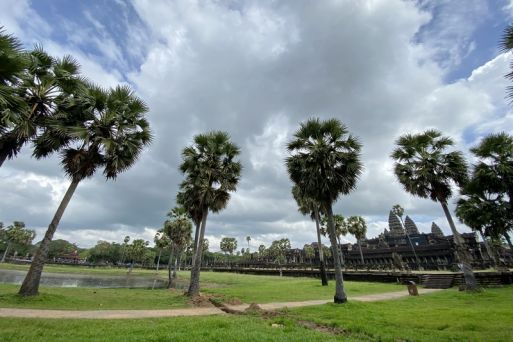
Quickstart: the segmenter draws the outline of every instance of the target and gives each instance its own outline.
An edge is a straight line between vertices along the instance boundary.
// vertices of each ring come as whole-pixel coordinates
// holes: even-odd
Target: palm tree
[[[5,262],[7,256],[10,248],[12,244],[30,245],[35,236],[35,230],[30,230],[25,228],[25,222],[15,221],[14,220],[13,225],[8,226],[5,230],[4,234],[7,245],[0,262]]]
[[[123,242],[123,248],[122,253],[121,264],[124,264],[127,250],[128,246],[128,242],[130,241],[130,236],[126,235]]]
[[[506,218],[510,207],[500,198],[491,198],[485,193],[473,192],[468,185],[462,193],[463,197],[458,200],[456,211],[456,215],[461,222],[468,226],[474,231],[479,232],[494,268],[498,267],[497,255],[493,247],[489,244],[488,239],[500,239],[501,232],[506,224],[507,220]]]
[[[158,273],[160,265],[161,253],[162,255],[162,250],[169,246],[169,240],[167,237],[164,233],[162,229],[158,231],[157,231],[154,237],[154,240],[155,246],[158,250],[159,251],[156,268],[156,272]]]
[[[338,214],[334,214],[333,219],[335,227],[335,232],[336,232],[339,249],[340,256],[342,265],[345,265],[342,248],[341,240],[341,236],[345,236],[348,234],[347,223],[344,217]],[[321,220],[321,227],[320,232],[323,236],[327,236],[327,219],[325,215]]]
[[[406,228],[403,220],[404,210],[399,204],[395,204],[392,209],[392,213],[398,217],[399,217],[400,221],[408,240],[411,247],[417,264],[420,270],[422,268],[420,261],[417,255],[409,234]]]
[[[248,244],[248,246],[247,250],[246,250],[249,255],[250,244],[251,238],[250,236],[246,236],[246,240]]]
[[[292,189],[292,193],[295,200],[298,206],[298,211],[304,215],[310,215],[310,217],[316,224],[317,241],[319,250],[319,255],[320,265],[319,265],[321,277],[321,282],[322,286],[328,286],[328,279],[326,271],[324,255],[322,248],[320,223],[319,206],[316,202],[311,199],[306,197],[302,197],[300,189],[297,185],[294,185]]]
[[[84,90],[84,80],[79,75],[79,64],[72,56],[66,56],[61,59],[56,59],[47,54],[41,47],[37,47],[27,55],[28,65],[26,72],[22,76],[21,81],[18,87],[18,91],[26,103],[25,111],[18,114],[11,128],[2,134],[0,138],[0,167],[5,160],[14,158],[25,144],[31,140],[36,138],[44,127],[50,124],[54,115],[63,113],[57,107],[62,103],[68,101],[74,101],[74,97],[78,91]]]
[[[12,35],[6,34],[2,27],[0,27],[0,134],[2,135],[8,132],[17,122],[21,113],[26,112],[26,103],[23,98],[19,93],[19,85],[21,82],[21,78],[27,67],[27,57],[21,47],[22,45],[18,39]],[[0,145],[0,150],[2,149],[2,145]]]
[[[168,288],[172,288],[174,279],[176,279],[176,274],[179,255],[184,251],[191,241],[192,225],[191,220],[185,215],[179,214],[175,216],[171,216],[172,220],[165,220],[163,231],[169,242],[168,246],[170,247],[170,256],[168,264]],[[174,265],[173,272],[171,272],[171,261],[174,256]]]
[[[199,283],[201,262],[203,250],[203,242],[208,212],[216,213],[225,208],[230,198],[230,193],[235,191],[240,178],[241,164],[234,159],[240,154],[239,148],[231,142],[228,133],[216,131],[195,136],[193,145],[185,148],[182,153],[183,161],[179,168],[187,178],[182,182],[177,200],[190,213],[198,228],[195,235],[193,266],[191,270],[191,280],[188,293],[192,297],[199,295]]]
[[[59,150],[61,157],[61,163],[66,174],[71,179],[71,183],[62,200],[34,257],[27,275],[19,291],[21,295],[28,296],[37,295],[42,270],[47,256],[50,243],[62,216],[78,185],[81,181],[92,176],[98,169],[103,168],[103,174],[108,179],[114,179],[122,172],[130,168],[137,160],[143,148],[150,143],[152,138],[148,123],[145,117],[148,109],[144,102],[137,98],[128,87],[119,86],[108,91],[89,84],[80,95],[70,98],[61,105],[45,130],[35,141],[34,154],[36,158],[43,158]]]
[[[361,146],[355,137],[349,134],[345,125],[336,119],[321,121],[317,119],[310,119],[301,124],[293,139],[288,145],[289,156],[286,161],[289,175],[294,184],[298,186],[301,198],[310,198],[320,205],[320,210],[328,216],[328,234],[330,239],[335,267],[336,289],[334,299],[334,303],[343,303],[347,301],[347,297],[344,291],[343,277],[340,258],[337,246],[337,237],[334,223],[332,206],[341,194],[348,194],[355,188],[358,178],[362,171],[362,165],[360,161],[360,152]]]
[[[353,235],[356,239],[358,244],[361,258],[362,266],[364,263],[364,259],[361,245],[362,241],[366,238],[367,227],[366,222],[364,218],[360,216],[350,216],[347,221],[347,229],[349,233]]]
[[[474,167],[471,181],[465,189],[468,194],[495,201],[499,207],[507,206],[506,210],[503,217],[505,223],[500,226],[499,234],[505,237],[512,251],[513,247],[508,233],[513,231],[513,136],[502,132],[497,134],[491,134],[482,139],[479,145],[471,149],[472,153],[480,160]]]
[[[463,270],[467,289],[472,290],[477,288],[476,280],[470,265],[470,258],[464,246],[464,241],[456,228],[447,205],[448,199],[452,196],[451,182],[461,187],[468,181],[467,165],[461,151],[446,152],[446,149],[454,144],[450,138],[442,136],[441,132],[434,130],[428,130],[423,133],[413,135],[409,134],[403,135],[396,141],[397,147],[390,156],[395,160],[395,174],[407,192],[422,198],[429,198],[440,203],[450,226],[456,247],[456,254]]]

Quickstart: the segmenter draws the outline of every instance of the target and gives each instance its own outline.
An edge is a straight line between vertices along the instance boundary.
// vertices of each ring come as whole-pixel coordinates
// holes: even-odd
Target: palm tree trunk
[[[158,258],[157,262],[156,271],[158,274],[160,262],[162,250],[160,247],[159,252]]]
[[[337,236],[337,240],[339,249],[341,264],[344,268],[345,265],[345,262],[343,254],[343,250],[342,249],[340,236]]]
[[[461,269],[464,275],[466,289],[472,291],[477,290],[478,286],[476,279],[471,267],[470,261],[470,257],[468,253],[465,249],[464,240],[456,229],[455,225],[448,207],[446,202],[440,201],[442,207],[450,227],[453,234],[453,238],[456,246],[456,256],[459,260]]]
[[[342,270],[338,248],[336,248],[337,244],[335,227],[333,217],[332,207],[330,203],[327,207],[328,229],[328,233],[332,247],[335,270],[336,290],[334,298],[334,303],[343,303],[347,301],[347,297],[344,291],[344,287]]]
[[[200,228],[200,222],[198,222],[194,225],[196,226],[195,232],[194,243],[194,251],[196,251],[198,247],[199,240]],[[194,266],[194,261],[195,263],[194,256],[191,261],[191,266]]]
[[[6,250],[5,250],[2,258],[1,261],[3,263],[5,262],[7,254],[8,254],[8,251],[11,245],[11,244],[10,240],[7,245]]]
[[[361,243],[360,239],[358,239],[358,243],[360,254],[362,266],[364,265],[364,259],[362,250]]]
[[[173,286],[172,275],[171,271],[172,267],[173,249],[173,245],[174,244],[170,243],[170,255],[168,263],[168,288],[172,288]]]
[[[175,256],[174,267],[172,275],[173,280],[175,280],[177,277],[178,260],[178,255]],[[179,254],[178,252],[177,254]]]
[[[328,286],[328,279],[325,264],[324,258],[324,254],[322,248],[320,229],[319,217],[319,213],[317,207],[315,210],[315,219],[316,227],[317,239],[319,251],[320,266],[321,280],[322,286]]]
[[[513,251],[513,247],[512,242],[507,232],[506,232],[503,234],[505,238],[508,243],[510,250]]]
[[[489,254],[490,259],[492,262],[492,267],[496,269],[498,264],[497,262],[496,255],[492,249],[486,238],[481,230],[478,230],[479,233],[482,239],[486,249],[488,256]]]
[[[206,207],[203,212],[199,236],[198,244],[195,251],[193,259],[193,266],[192,264],[190,283],[188,291],[187,296],[194,297],[199,295],[199,289],[200,273],[203,243],[205,228],[208,214],[208,210]]]
[[[33,296],[37,295],[41,276],[44,265],[46,261],[51,241],[63,214],[71,199],[79,183],[79,180],[73,180],[69,186],[52,220],[39,247],[36,252],[33,259],[29,270],[18,293],[23,296]]]

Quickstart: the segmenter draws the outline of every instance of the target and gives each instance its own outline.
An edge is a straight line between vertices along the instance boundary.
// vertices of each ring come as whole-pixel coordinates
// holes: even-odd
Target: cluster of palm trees
[[[113,179],[133,165],[138,158],[143,148],[151,142],[152,136],[146,116],[148,109],[144,102],[138,98],[128,86],[118,86],[112,89],[105,89],[94,84],[81,75],[78,62],[72,57],[54,58],[39,47],[29,51],[23,50],[19,41],[14,37],[0,30],[0,167],[6,160],[15,158],[23,147],[28,144],[32,144],[32,155],[39,160],[55,153],[59,155],[64,172],[71,182],[32,261],[30,269],[20,289],[20,294],[26,296],[37,295],[41,274],[48,252],[49,245],[65,210],[79,183],[101,170],[107,179]]]

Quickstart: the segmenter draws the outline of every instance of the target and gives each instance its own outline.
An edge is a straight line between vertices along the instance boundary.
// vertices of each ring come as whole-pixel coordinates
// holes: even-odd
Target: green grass
[[[55,320],[33,319],[9,319],[1,318],[0,323],[0,341],[6,341],[136,341],[245,341],[334,341],[335,338],[291,324],[278,328],[271,327],[271,321],[265,321],[258,317],[230,316],[211,316],[207,317],[195,317],[130,320],[114,320],[110,321],[92,320]]]
[[[471,293],[459,292],[454,289],[432,294],[395,300],[369,303],[355,302],[350,302],[344,305],[329,304],[324,306],[308,307],[291,310],[289,318],[313,321],[319,323],[340,328],[347,331],[347,335],[363,340],[398,341],[513,341],[513,286],[496,289],[488,289],[481,293]]]
[[[342,305],[333,304],[282,311],[278,316],[267,319],[256,316],[243,316],[233,315],[198,317],[122,320],[19,319],[1,318],[0,323],[0,341],[7,341],[141,341],[335,341],[505,341],[511,341],[513,334],[513,286],[496,289],[489,289],[482,293],[470,294],[451,290],[398,300],[368,303],[349,302]],[[315,322],[321,326],[336,327],[340,335],[304,328],[300,322]],[[277,328],[272,327],[273,322],[284,325]]]
[[[321,286],[319,279],[309,278],[248,275],[230,273],[212,272],[201,272],[201,280],[204,285],[201,291],[208,294],[221,295],[227,298],[237,298],[246,303],[250,303],[254,302],[259,303],[312,300],[321,299],[332,299],[335,291],[335,281],[330,281],[328,286]],[[406,291],[404,286],[400,286],[395,284],[363,282],[348,282],[345,282],[347,296],[354,296],[395,291]],[[184,279],[188,279],[188,273],[182,271],[178,276]]]
[[[53,288],[41,287],[39,296],[26,298],[17,295],[20,286],[12,285],[0,284],[0,307],[7,308],[61,309],[74,310],[120,309],[170,309],[184,307],[188,306],[188,300],[181,292],[176,290],[158,289],[154,290],[146,289],[104,289],[82,288]]]

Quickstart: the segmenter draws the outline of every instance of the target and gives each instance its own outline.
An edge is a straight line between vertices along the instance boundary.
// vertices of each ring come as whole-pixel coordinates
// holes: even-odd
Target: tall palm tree
[[[402,227],[403,228],[409,242],[410,246],[412,250],[417,264],[419,269],[422,269],[419,258],[418,257],[411,239],[407,229],[406,228],[403,220],[404,210],[399,204],[395,204],[392,209],[392,213],[398,217],[399,217]]]
[[[464,246],[464,240],[456,229],[453,219],[447,205],[448,200],[452,194],[451,183],[455,184],[461,187],[468,181],[467,165],[461,151],[448,152],[445,150],[454,144],[452,140],[436,130],[428,130],[419,134],[407,134],[402,136],[396,141],[397,147],[391,155],[395,162],[395,174],[407,192],[422,198],[429,198],[440,203],[450,226],[456,247],[456,255],[459,260],[464,276],[467,289],[473,290],[477,288],[477,283],[470,265],[470,257]]]
[[[339,196],[347,194],[354,190],[358,179],[362,171],[362,165],[360,161],[360,152],[361,146],[356,138],[349,134],[346,126],[336,119],[330,119],[323,122],[316,118],[303,122],[288,145],[289,156],[286,161],[288,172],[291,179],[300,190],[300,196],[310,198],[319,204],[322,212],[326,213],[328,220],[328,234],[330,239],[335,267],[336,289],[334,299],[334,303],[345,303],[347,299],[344,289],[342,270],[340,258],[337,246],[337,237],[334,223],[332,206]]]
[[[246,240],[248,244],[247,252],[249,255],[250,251],[249,253],[250,245],[251,238],[250,236],[246,236]]]
[[[72,56],[66,56],[61,59],[56,59],[47,54],[41,47],[37,47],[27,55],[28,67],[22,77],[17,90],[26,103],[25,111],[18,114],[11,128],[3,133],[0,137],[0,166],[8,159],[14,158],[25,144],[38,136],[54,115],[60,112],[56,109],[60,103],[73,99],[74,95],[84,87],[84,80],[79,74],[79,64]]]
[[[170,220],[165,220],[163,232],[169,242],[168,246],[170,247],[170,256],[168,264],[168,288],[172,288],[174,279],[176,279],[177,266],[179,255],[186,249],[187,245],[191,243],[192,224],[189,218],[185,215],[176,215]],[[173,272],[171,272],[171,261],[174,256],[174,265]]]
[[[23,74],[26,70],[27,66],[27,57],[22,48],[21,42],[15,37],[8,34],[0,26],[0,136],[9,131],[16,123],[19,119],[19,115],[26,111],[27,106],[22,96],[20,96],[19,87]]]
[[[364,240],[366,236],[367,228],[366,222],[364,218],[360,216],[350,216],[347,221],[347,231],[351,234],[356,238],[360,253],[362,266],[364,263],[364,259],[361,244],[363,240]]]
[[[462,193],[463,197],[458,200],[456,211],[456,215],[461,222],[468,226],[474,231],[479,232],[494,268],[497,268],[498,265],[496,252],[488,240],[489,238],[494,239],[500,239],[500,236],[506,224],[509,207],[501,198],[493,198],[482,192],[471,192],[470,188],[468,185]]]
[[[338,214],[334,214],[333,219],[335,227],[335,232],[336,232],[339,249],[340,257],[342,265],[343,267],[345,264],[342,248],[341,239],[342,236],[346,236],[348,233],[347,224],[346,220],[343,215]],[[325,215],[321,220],[321,227],[320,232],[323,236],[327,236],[327,218]]]
[[[319,205],[314,201],[310,198],[301,196],[301,192],[299,187],[296,184],[292,189],[292,193],[295,200],[298,206],[298,210],[304,215],[310,215],[311,219],[315,222],[316,226],[317,240],[319,253],[321,281],[322,286],[328,286],[328,280],[321,239],[320,217],[319,212]]]
[[[496,205],[500,207],[508,206],[510,208],[505,210],[504,223],[498,233],[506,238],[512,251],[513,247],[508,233],[513,231],[513,136],[503,132],[495,134],[491,134],[482,139],[478,145],[471,149],[472,153],[480,160],[474,167],[472,174],[472,180],[465,189],[468,194],[494,200]]]
[[[235,191],[240,178],[241,166],[240,162],[235,160],[240,153],[239,148],[231,142],[228,133],[215,131],[210,133],[195,135],[194,144],[184,149],[182,153],[182,163],[179,168],[186,176],[180,187],[179,197],[177,197],[177,202],[184,206],[188,212],[193,214],[193,221],[199,223],[195,238],[193,265],[191,272],[191,278],[188,295],[192,297],[199,295],[199,287],[200,271],[203,248],[203,243],[207,218],[209,212],[217,213],[226,207],[230,198],[230,193]]]
[[[64,196],[33,259],[28,273],[19,291],[20,295],[28,296],[37,295],[42,270],[47,257],[50,244],[61,218],[79,183],[83,180],[92,176],[99,169],[103,169],[104,176],[108,179],[114,179],[122,172],[130,168],[137,160],[143,148],[150,143],[152,138],[148,122],[145,117],[148,109],[144,102],[135,96],[128,86],[119,86],[108,91],[89,84],[79,95],[70,98],[59,106],[58,110],[44,131],[35,141],[34,157],[43,158],[59,150],[61,157],[61,163],[67,176],[72,180]]]

